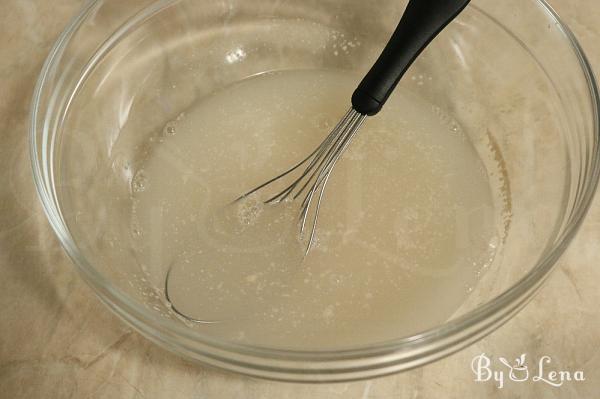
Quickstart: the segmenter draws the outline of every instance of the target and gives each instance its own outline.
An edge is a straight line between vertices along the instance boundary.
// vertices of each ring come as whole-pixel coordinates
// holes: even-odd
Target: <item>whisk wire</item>
[[[265,203],[273,203],[280,202],[286,199],[303,180],[308,176],[308,178],[302,186],[293,196],[294,199],[298,198],[305,189],[317,175],[319,171],[330,155],[333,149],[339,140],[344,130],[351,119],[351,110],[346,115],[319,146],[315,152],[316,155],[313,158],[302,174],[291,184],[288,187],[278,194],[265,201]],[[333,141],[333,147],[331,144]]]
[[[356,134],[362,125],[366,117],[356,112],[352,117],[350,122],[346,128],[342,131],[339,142],[336,146],[332,147],[326,163],[319,171],[316,181],[304,199],[301,205],[300,222],[300,229],[301,237],[304,236],[305,229],[311,203],[317,191],[319,192],[315,208],[313,221],[307,246],[306,253],[310,250],[314,242],[318,217],[320,208],[327,183],[336,164],[349,145]]]
[[[352,115],[343,123],[339,124],[334,131],[335,135],[332,137],[333,141],[333,145],[329,146],[330,142],[324,143],[323,142],[321,154],[319,157],[321,159],[317,167],[313,171],[310,177],[304,184],[294,197],[294,199],[298,198],[304,190],[311,182],[316,177],[318,177],[318,175],[322,169],[324,164],[327,164],[338,145],[338,144],[343,137],[346,130],[348,126],[352,123],[353,115]],[[326,155],[322,156],[323,152]]]
[[[263,188],[277,181],[290,174],[312,159],[308,167],[306,168],[304,173],[290,185],[281,192],[265,201],[265,203],[281,202],[283,200],[276,201],[278,197],[294,188],[304,176],[310,172],[316,162],[321,158],[322,154],[327,148],[329,144],[338,132],[341,126],[345,123],[346,119],[350,116],[352,109],[350,109],[323,142],[318,146],[305,158],[287,170],[245,193],[233,201],[235,203],[253,194]]]
[[[262,202],[266,204],[277,204],[291,197],[294,200],[299,198],[302,194],[306,193],[301,204],[299,217],[300,231],[300,238],[304,240],[311,208],[314,202],[314,209],[312,213],[312,222],[306,250],[307,254],[314,242],[318,217],[326,185],[337,162],[352,140],[364,121],[366,117],[351,107],[328,135],[308,156],[284,172],[238,197],[234,202],[239,201],[276,182],[291,174],[302,166],[306,165],[303,171],[288,185],[282,190]]]
[[[326,155],[321,163],[317,169],[314,173],[317,177],[316,183],[314,184],[308,194],[304,199],[301,206],[301,209],[304,209],[307,204],[312,198],[316,190],[320,185],[322,181],[322,172],[327,169],[332,159],[339,147],[339,143],[342,142],[343,143],[347,132],[352,126],[355,116],[354,114],[348,119],[348,123],[344,124],[343,128],[339,129],[338,136],[333,145],[328,150]],[[310,179],[306,184],[310,183]]]

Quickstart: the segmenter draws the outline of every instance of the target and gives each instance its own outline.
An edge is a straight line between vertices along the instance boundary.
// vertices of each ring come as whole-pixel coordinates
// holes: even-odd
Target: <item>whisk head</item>
[[[267,199],[262,202],[266,204],[276,204],[290,199],[295,200],[304,195],[300,208],[299,219],[300,235],[301,239],[307,239],[306,253],[309,252],[314,242],[319,212],[327,182],[336,164],[358,131],[367,116],[360,113],[352,108],[350,109],[317,148],[304,159],[286,171],[258,186],[239,197],[233,202],[237,202],[257,192],[267,190],[275,183],[289,178],[290,183],[286,185],[284,189],[274,194],[266,194]]]

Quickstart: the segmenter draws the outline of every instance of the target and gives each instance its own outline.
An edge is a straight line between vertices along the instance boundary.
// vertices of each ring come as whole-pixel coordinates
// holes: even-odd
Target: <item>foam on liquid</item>
[[[445,321],[462,304],[482,269],[492,262],[498,242],[497,217],[487,172],[473,145],[458,125],[439,113],[439,109],[406,90],[397,90],[378,117],[368,118],[352,145],[337,165],[327,187],[317,230],[317,244],[305,259],[298,231],[299,201],[272,206],[261,203],[266,197],[257,194],[231,206],[233,199],[298,162],[318,145],[345,112],[358,76],[332,71],[288,71],[259,75],[230,86],[200,102],[169,124],[131,183],[134,206],[132,223],[138,260],[158,289],[163,289],[166,270],[172,268],[168,287],[171,300],[179,311],[191,317],[216,323],[193,325],[208,334],[254,344],[302,349],[317,349],[366,344],[412,334]]]

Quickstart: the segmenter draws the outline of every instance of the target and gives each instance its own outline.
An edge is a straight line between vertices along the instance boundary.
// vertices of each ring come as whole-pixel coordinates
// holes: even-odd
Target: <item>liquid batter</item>
[[[168,124],[132,180],[133,212],[132,228],[138,260],[159,291],[164,289],[167,269],[169,298],[179,312],[207,323],[187,323],[213,336],[255,344],[298,349],[334,348],[378,342],[418,332],[446,321],[463,302],[480,274],[493,260],[499,243],[498,216],[486,167],[465,133],[436,107],[406,90],[397,90],[379,115],[368,119],[332,174],[321,206],[315,246],[305,258],[298,230],[299,201],[265,206],[259,193],[232,205],[232,200],[301,160],[319,144],[344,113],[358,77],[349,73],[329,71],[284,71],[254,76],[211,95]]]

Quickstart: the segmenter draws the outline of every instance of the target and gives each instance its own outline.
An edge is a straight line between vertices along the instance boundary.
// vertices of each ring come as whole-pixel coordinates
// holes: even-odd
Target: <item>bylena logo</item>
[[[499,364],[492,364],[492,359],[484,353],[474,357],[471,364],[472,371],[475,375],[475,382],[486,382],[491,381],[495,382],[500,389],[504,387],[507,381],[517,382],[518,383],[527,381],[544,383],[554,387],[561,387],[564,383],[573,381],[577,382],[586,380],[582,370],[571,371],[567,370],[557,370],[552,363],[551,356],[543,356],[535,363],[536,369],[530,369],[527,364],[527,355],[523,354],[512,363],[502,356],[498,358]]]

